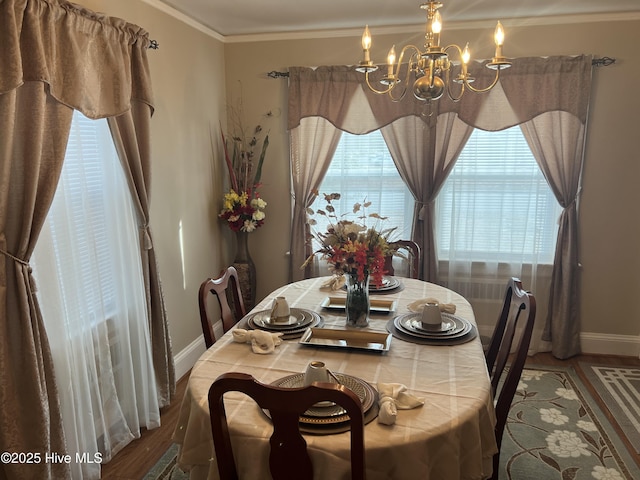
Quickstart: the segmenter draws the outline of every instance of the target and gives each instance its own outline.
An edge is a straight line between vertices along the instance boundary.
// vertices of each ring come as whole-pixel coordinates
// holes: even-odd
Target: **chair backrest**
[[[207,299],[210,294],[214,294],[217,298],[220,308],[223,329],[224,333],[231,329],[246,313],[240,288],[237,271],[233,266],[229,266],[226,270],[223,270],[218,278],[209,278],[202,283],[200,287],[198,297],[201,321],[206,348],[209,348],[216,340],[213,329],[213,320],[208,314],[206,309]],[[227,292],[228,290],[233,301],[233,311],[229,303]]]
[[[352,479],[365,479],[364,442],[364,417],[360,399],[349,389],[342,385],[327,383],[314,383],[309,386],[300,388],[284,388],[263,384],[250,375],[242,373],[225,373],[216,379],[210,387],[208,396],[213,440],[218,469],[221,480],[236,480],[238,476],[233,454],[223,397],[225,392],[235,391],[244,393],[256,401],[260,408],[268,410],[273,424],[273,431],[270,442],[269,469],[274,480],[288,480],[294,478],[300,480],[311,480],[313,476],[313,467],[307,449],[307,444],[299,429],[299,418],[313,404],[323,401],[331,401],[343,407],[350,419],[351,443],[351,459]]]
[[[421,250],[419,246],[416,242],[408,240],[398,240],[390,243],[390,245],[401,253],[402,251],[406,252],[406,256],[409,268],[409,277],[412,278],[417,279],[421,278],[421,267],[422,261]],[[395,275],[395,270],[393,266],[393,256],[389,256],[385,258],[385,269],[388,275]]]
[[[536,313],[536,305],[535,298],[531,293],[524,291],[522,284],[518,278],[511,278],[508,283],[505,293],[505,298],[500,316],[496,325],[486,357],[488,370],[491,378],[492,391],[495,399],[496,423],[495,432],[499,451],[509,410],[517,388],[526,359],[531,339]],[[522,333],[502,383],[501,378],[510,355],[517,327],[522,327]],[[499,453],[494,456],[494,473],[493,478],[497,478],[499,463]]]

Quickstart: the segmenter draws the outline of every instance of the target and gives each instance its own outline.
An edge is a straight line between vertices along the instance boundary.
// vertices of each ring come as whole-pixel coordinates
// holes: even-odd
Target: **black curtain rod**
[[[615,63],[616,59],[608,57],[604,57],[600,58],[592,59],[592,66],[609,66]],[[267,73],[267,76],[271,78],[284,78],[289,77],[289,72],[272,71]]]

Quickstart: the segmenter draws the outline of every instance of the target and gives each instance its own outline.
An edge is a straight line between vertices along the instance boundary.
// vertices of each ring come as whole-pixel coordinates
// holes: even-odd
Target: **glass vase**
[[[359,280],[357,274],[351,274],[345,273],[347,294],[346,305],[346,322],[347,326],[358,327],[367,327],[369,324],[369,311],[370,307],[369,290],[369,275],[365,275],[364,280]]]

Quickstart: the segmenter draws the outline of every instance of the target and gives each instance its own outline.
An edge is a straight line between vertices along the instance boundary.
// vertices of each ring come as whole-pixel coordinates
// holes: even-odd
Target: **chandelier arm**
[[[403,83],[401,96],[395,98],[393,94],[393,89],[390,91],[389,96],[393,102],[399,102],[404,98],[408,89],[411,73],[414,69],[413,65],[417,64],[417,60],[414,60],[414,56],[419,56],[421,53],[419,49],[412,45],[407,45],[401,52],[397,65],[396,83],[393,85],[396,86],[401,83]],[[401,72],[402,62],[405,52],[409,49],[415,50],[411,54],[406,64],[404,79],[401,78]]]
[[[386,90],[380,91],[375,90],[369,83],[367,78],[367,83],[374,92],[382,94],[388,93],[390,98],[394,102],[400,102],[405,97],[412,68],[412,59],[414,55],[420,55],[420,50],[416,47],[412,45],[406,45],[401,51],[397,61],[395,65],[393,65],[390,73],[391,77],[391,82]],[[401,71],[404,57],[410,49],[414,51],[409,55],[409,60],[406,65],[406,71],[404,80],[401,79]],[[401,90],[401,93],[397,98],[393,93],[398,85],[399,83],[404,83]]]
[[[417,63],[417,61],[414,62],[413,57],[421,55],[421,52],[417,47],[413,45],[405,45],[401,51],[395,66],[394,67],[394,78],[401,82],[401,71],[404,57],[410,49],[414,51],[410,53],[406,67],[406,73],[404,79],[404,81],[407,85],[408,83],[412,69],[413,63]]]
[[[445,82],[447,94],[449,98],[452,102],[456,103],[460,101],[465,91],[466,82],[461,82],[460,85],[461,90],[458,96],[453,95],[451,90],[450,71],[451,70],[447,69]]]
[[[446,82],[445,80],[447,94],[451,101],[456,102],[460,101],[465,91],[465,87],[471,85],[466,80],[469,76],[466,70],[466,65],[463,60],[463,51],[457,44],[452,44],[442,48],[446,52],[452,49],[454,50],[461,62],[461,72],[458,76],[456,83],[459,83],[461,87],[460,94],[457,96],[453,95],[451,87],[450,72],[450,65],[446,72]]]
[[[393,88],[395,84],[393,84],[389,85],[386,89],[382,90],[378,90],[370,83],[369,76],[369,71],[365,72],[365,77],[366,83],[370,90],[373,92],[377,94],[382,95],[389,93]]]
[[[389,91],[389,95],[390,99],[394,102],[399,102],[404,98],[407,91],[406,82],[405,83],[405,84],[401,90],[402,92],[399,97],[394,97],[393,92],[397,89],[393,88]]]
[[[499,67],[497,68],[496,69],[496,73],[494,78],[491,84],[488,86],[484,88],[474,88],[465,78],[464,84],[467,87],[473,92],[478,93],[483,93],[487,92],[493,88],[497,83],[499,81],[499,77],[501,68]]]
[[[415,55],[420,56],[421,52],[419,48],[413,45],[406,45],[402,49],[397,62],[397,66],[398,74],[402,64],[403,58],[408,50],[413,50],[409,59],[409,63],[411,63],[411,58]]]
[[[462,61],[462,49],[457,45],[453,44],[445,47],[444,50],[454,49],[461,61],[462,72],[458,78],[462,85],[462,90],[459,97],[455,97],[451,95],[449,79],[447,77],[447,91],[451,100],[455,102],[459,101],[464,92],[464,88],[466,87],[473,92],[478,93],[485,93],[492,89],[497,83],[499,79],[500,65],[496,69],[496,74],[492,82],[489,86],[482,88],[475,88],[469,80],[469,76],[466,67]],[[474,81],[473,77],[471,81]]]

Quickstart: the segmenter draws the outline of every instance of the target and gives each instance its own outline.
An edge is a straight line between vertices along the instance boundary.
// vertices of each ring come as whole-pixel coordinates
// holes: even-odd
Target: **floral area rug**
[[[597,394],[607,406],[616,421],[637,453],[640,453],[640,368],[634,367],[621,367],[606,365],[594,365],[580,362],[580,367],[590,382],[596,389]]]
[[[179,446],[173,443],[167,450],[160,460],[156,464],[145,476],[143,480],[189,480],[189,475],[181,470],[176,463]]]
[[[542,367],[527,366],[522,375],[520,383],[512,404],[502,443],[499,480],[635,480],[640,479],[640,470],[607,419],[572,368]]]

